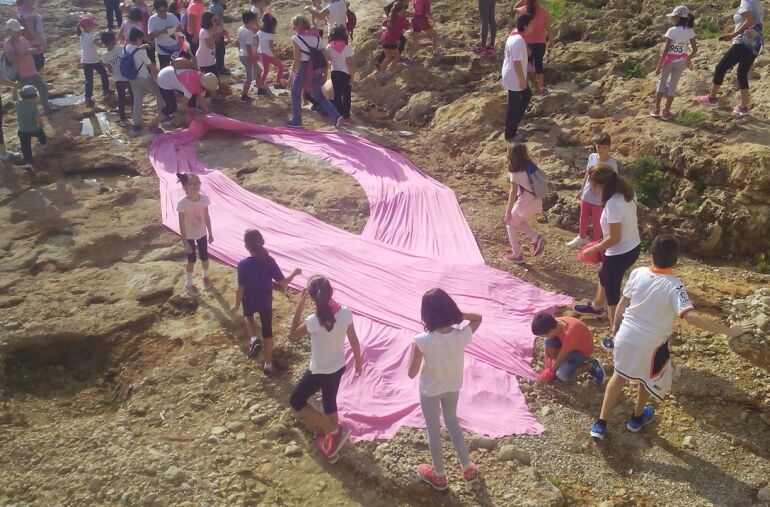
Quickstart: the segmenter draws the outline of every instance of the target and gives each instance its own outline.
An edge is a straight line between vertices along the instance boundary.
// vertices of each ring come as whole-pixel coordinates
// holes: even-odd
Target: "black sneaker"
[[[244,95],[242,95],[240,99],[241,102],[245,102],[247,103],[252,102],[252,101],[251,97]]]
[[[263,365],[263,373],[268,376],[273,376],[279,373],[279,367],[276,361],[274,360],[273,360],[270,366]]]
[[[257,95],[264,96],[268,96],[269,94],[269,90],[266,88],[258,88],[257,93]]]
[[[251,341],[250,346],[248,352],[248,357],[252,358],[257,356],[259,352],[262,347],[262,342],[259,340],[255,340]]]

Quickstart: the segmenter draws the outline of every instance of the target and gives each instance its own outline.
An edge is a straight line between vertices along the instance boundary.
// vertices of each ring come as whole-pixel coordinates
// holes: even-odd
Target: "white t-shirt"
[[[523,91],[527,86],[526,80],[528,56],[527,48],[527,44],[523,37],[517,34],[508,37],[505,46],[504,60],[502,68],[502,79],[503,85],[507,90],[516,91]],[[521,81],[514,67],[514,61],[520,61],[525,80],[524,82]]]
[[[347,5],[345,0],[337,0],[329,3],[325,8],[328,14],[327,22],[329,31],[331,31],[334,26],[339,25],[346,26],[347,22]]]
[[[761,0],[741,0],[739,7],[733,18],[734,20],[736,30],[744,23],[745,19],[742,13],[751,12],[755,23],[761,23],[763,20],[763,8]],[[740,34],[733,39],[733,44],[742,43],[743,41],[744,34]]]
[[[116,43],[112,50],[107,50],[103,53],[102,60],[104,64],[109,64],[112,69],[111,77],[115,82],[120,81],[130,81],[120,74],[120,61],[122,60],[124,53],[124,48]],[[110,72],[110,67],[106,67],[108,72]]]
[[[348,327],[353,323],[353,315],[349,308],[343,306],[335,315],[336,322],[330,332],[322,325],[315,313],[306,318],[306,326],[311,337],[311,357],[309,369],[314,374],[330,374],[336,372],[346,365],[343,347]]]
[[[259,42],[258,48],[260,53],[274,58],[275,56],[273,52],[270,48],[270,42],[274,40],[275,36],[275,33],[268,33],[261,30],[257,32],[257,35]],[[312,43],[309,40],[308,43]]]
[[[330,57],[331,63],[331,71],[339,71],[350,74],[346,59],[352,57],[352,51],[349,45],[345,45],[343,52],[339,52],[330,44],[326,46],[326,50]]]
[[[581,200],[593,205],[602,205],[602,197],[600,193],[592,188],[588,179],[586,179],[581,194]],[[600,162],[597,153],[591,153],[588,158],[586,169],[586,173],[588,173],[592,167]],[[606,164],[613,168],[616,173],[618,172],[617,160],[609,156],[608,160],[602,163]]]
[[[173,35],[176,31],[176,29],[180,23],[178,19],[175,15],[166,13],[166,19],[162,19],[156,14],[150,17],[148,23],[148,31],[151,33],[161,30],[166,30],[158,35],[155,39],[155,47],[158,54],[164,55],[168,55],[169,53],[162,51],[159,46],[174,47],[178,45],[178,41]]]
[[[637,221],[637,207],[636,200],[626,201],[622,193],[616,193],[606,203],[600,218],[600,223],[602,231],[604,237],[608,237],[610,232],[610,224],[615,223],[621,223],[621,238],[620,242],[612,246],[605,251],[605,255],[611,256],[624,254],[636,248],[641,243]]]
[[[691,39],[695,38],[695,33],[693,29],[680,26],[676,26],[668,29],[665,35],[665,37],[671,40],[668,51],[668,54],[674,56],[681,56],[689,54],[689,47]]]
[[[240,57],[247,58],[249,57],[248,46],[252,46],[252,52],[257,53],[254,43],[255,34],[248,28],[244,26],[240,26],[237,31],[237,36],[239,55]]]
[[[214,33],[207,29],[201,28],[199,32],[199,40],[200,44],[196,52],[196,57],[199,67],[208,67],[216,64]],[[204,39],[209,39],[211,45],[210,48],[205,46]]]
[[[205,195],[201,193],[198,201],[192,201],[186,196],[179,201],[176,210],[184,215],[186,239],[198,240],[206,235],[205,212],[206,208],[210,205],[210,199]]]
[[[469,324],[460,328],[454,328],[448,333],[444,334],[437,331],[421,333],[414,337],[414,342],[422,354],[424,362],[420,377],[420,393],[426,396],[437,396],[445,393],[458,391],[462,387],[463,379],[464,349],[472,340],[472,331]]]
[[[128,44],[126,47],[126,53],[130,56],[134,50],[137,50],[133,57],[135,66],[138,70],[137,78],[149,78],[150,74],[149,67],[152,63],[147,54],[146,50],[132,44]]]
[[[619,332],[616,336],[632,343],[644,346],[656,347],[663,343],[671,333],[676,319],[694,308],[681,280],[672,274],[656,272],[646,266],[632,270],[622,294],[631,301],[624,313]]]
[[[291,39],[300,49],[301,61],[309,61],[310,57],[308,46],[312,48],[317,48],[321,49],[320,37],[313,35],[302,35],[302,41],[299,35],[293,35]]]
[[[95,43],[96,35],[92,32],[85,32],[80,35],[81,50],[82,49],[81,63],[88,64],[95,64],[100,62],[100,61]]]

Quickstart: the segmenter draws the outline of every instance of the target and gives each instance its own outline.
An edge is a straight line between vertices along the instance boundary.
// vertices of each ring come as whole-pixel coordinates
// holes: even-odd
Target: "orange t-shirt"
[[[572,317],[560,317],[556,319],[566,325],[566,328],[562,334],[556,336],[560,341],[562,345],[562,350],[567,353],[573,350],[577,350],[586,357],[590,357],[593,353],[594,347],[592,335],[588,327],[579,319]]]

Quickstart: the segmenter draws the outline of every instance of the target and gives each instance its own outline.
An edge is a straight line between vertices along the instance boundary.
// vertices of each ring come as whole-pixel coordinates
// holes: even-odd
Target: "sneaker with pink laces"
[[[448,484],[446,476],[440,476],[436,475],[434,468],[426,464],[420,464],[417,469],[417,471],[421,479],[431,485],[435,490],[443,490],[447,488]]]
[[[661,114],[661,119],[666,120],[666,121],[671,120],[673,116],[671,112],[667,110],[664,110]]]
[[[697,99],[699,103],[705,105],[714,106],[718,105],[718,100],[714,98],[713,98],[709,95],[701,95],[703,96],[698,96]]]
[[[205,276],[203,277],[202,278],[203,286],[205,290],[209,290],[213,286],[210,277],[206,276]]]
[[[738,116],[740,117],[744,117],[748,115],[749,111],[747,107],[742,107],[738,105],[733,108],[733,113]]]
[[[651,110],[649,114],[651,117],[656,118],[660,117],[660,113],[659,109],[655,109],[655,108]]]
[[[320,450],[329,461],[333,463],[337,461],[338,454],[343,446],[348,442],[351,431],[340,424],[337,433],[332,433],[328,434],[323,437],[318,437],[316,442]]]
[[[479,474],[477,466],[471,462],[467,469],[462,469],[462,473],[465,480],[469,483],[476,483],[479,479]]]
[[[188,294],[192,297],[197,297],[201,294],[200,293],[197,287],[193,284],[186,285],[186,287]]]
[[[512,252],[507,252],[509,253],[504,254],[503,259],[507,260],[516,264],[523,264],[524,262],[524,258],[522,255],[518,256],[514,256]]]

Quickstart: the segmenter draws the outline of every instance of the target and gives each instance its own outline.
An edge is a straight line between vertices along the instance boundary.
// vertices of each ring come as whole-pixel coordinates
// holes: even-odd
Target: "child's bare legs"
[[[392,66],[392,70],[394,73],[397,69],[400,58],[399,53],[397,49],[385,49],[386,56],[385,60],[382,65],[383,72],[387,71],[389,66]]]
[[[436,31],[434,29],[430,29],[426,32],[431,39],[432,46],[432,50],[434,54],[438,52],[438,48],[437,35]]]
[[[272,364],[273,357],[274,341],[273,337],[263,337],[263,347],[264,345],[263,355],[264,363],[268,365]]]
[[[606,296],[604,287],[599,282],[597,289],[594,300],[592,302],[592,306],[595,308],[600,308],[605,305],[606,300]],[[614,306],[613,311],[614,313]]]
[[[305,421],[323,430],[325,434],[329,434],[337,428],[338,424],[336,420],[332,420],[330,416],[323,414],[308,404],[306,404],[298,413]],[[336,414],[333,414],[335,418],[336,419]]]
[[[544,74],[540,73],[535,75],[535,80],[537,87],[538,93],[542,93],[542,91],[544,88]]]
[[[257,336],[257,329],[256,322],[252,314],[251,316],[244,316],[244,320],[247,331],[249,338]]]
[[[741,89],[740,92],[740,104],[739,104],[741,108],[748,108],[748,107],[750,100],[750,92],[748,88],[746,89]]]
[[[634,412],[634,416],[637,417],[641,416],[642,412],[646,405],[650,397],[650,393],[646,390],[642,383],[639,383],[638,386],[637,394]]]
[[[599,419],[606,421],[615,405],[616,405],[623,386],[627,381],[616,372],[615,372],[608,382],[606,387]],[[640,384],[640,389],[644,389],[643,388]],[[641,408],[638,412],[641,413]],[[637,405],[638,403],[638,397],[637,399]]]
[[[671,112],[670,111],[671,107],[674,100],[674,97],[672,96],[667,96],[665,111]]]
[[[409,46],[408,56],[413,59],[422,35],[421,32],[412,31],[411,42]]]

